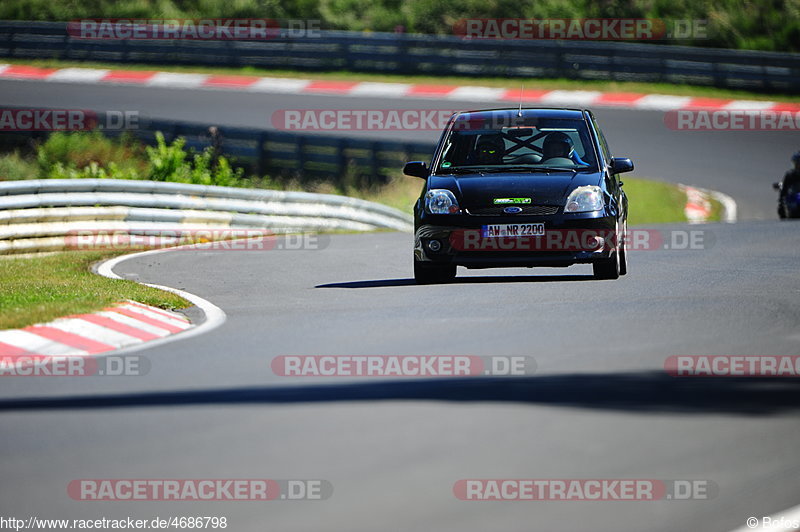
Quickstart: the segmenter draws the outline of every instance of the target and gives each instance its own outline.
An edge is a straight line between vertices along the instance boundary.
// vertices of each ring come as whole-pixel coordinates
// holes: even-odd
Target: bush
[[[156,134],[157,143],[156,147],[145,147],[147,157],[151,166],[149,179],[156,181],[168,181],[194,184],[228,186],[243,186],[242,180],[243,168],[233,169],[228,159],[223,156],[219,156],[215,165],[213,165],[213,149],[209,147],[199,154],[191,154],[191,160],[186,160],[190,155],[184,150],[185,140],[181,138],[175,139],[171,145],[167,145],[162,132]]]
[[[37,147],[37,162],[42,175],[48,177],[53,173],[61,173],[75,169],[80,170],[95,165],[105,169],[111,161],[116,163],[118,172],[126,178],[144,178],[148,170],[148,164],[144,157],[141,144],[129,137],[122,137],[118,139],[110,139],[97,132],[58,132],[49,136],[47,140]]]
[[[800,0],[490,0],[167,0],[72,0],[59,2],[50,0],[3,0],[0,4],[0,19],[21,20],[66,20],[100,17],[135,18],[191,18],[246,17],[282,19],[321,19],[323,28],[362,31],[392,31],[401,24],[409,32],[451,34],[454,24],[462,18],[617,18],[708,19],[708,39],[695,40],[692,45],[789,51],[800,51]]]
[[[95,179],[143,179],[142,174],[121,168],[114,162],[109,162],[107,167],[102,167],[97,162],[93,161],[86,166],[81,168],[77,168],[73,166],[66,166],[61,163],[57,163],[52,166],[46,177],[56,179],[82,179],[86,178]]]
[[[36,179],[39,175],[39,168],[36,163],[22,157],[17,150],[14,152],[0,156],[0,180],[11,180]]]
[[[87,178],[106,179],[141,179],[209,185],[230,186],[245,186],[242,169],[234,169],[225,156],[218,156],[215,163],[213,149],[209,147],[200,153],[189,153],[184,149],[185,139],[177,138],[168,146],[162,133],[156,133],[156,147],[146,147],[132,138],[109,139],[97,132],[85,132],[63,133],[59,132],[52,135],[37,148],[36,164],[28,163],[27,173],[23,165],[15,174],[24,179],[33,177],[75,179]]]

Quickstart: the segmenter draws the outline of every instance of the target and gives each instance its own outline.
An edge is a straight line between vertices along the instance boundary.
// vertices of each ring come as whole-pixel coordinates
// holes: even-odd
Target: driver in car
[[[574,144],[572,138],[568,135],[562,132],[552,132],[546,136],[542,146],[543,152],[543,157],[542,162],[545,163],[550,159],[568,159],[577,165],[588,166],[588,163],[584,162],[577,153],[574,148]]]
[[[496,165],[503,164],[503,156],[505,152],[505,143],[501,134],[485,134],[480,136],[477,142],[475,152],[473,158],[477,164]]]

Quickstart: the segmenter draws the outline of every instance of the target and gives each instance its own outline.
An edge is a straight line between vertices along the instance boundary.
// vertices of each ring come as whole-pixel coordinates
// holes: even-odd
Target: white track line
[[[692,187],[711,197],[712,197],[721,203],[723,209],[722,216],[722,221],[726,223],[734,223],[737,221],[738,213],[738,206],[735,200],[730,196],[724,193],[714,190],[697,187]]]
[[[180,317],[167,317],[160,313],[132,304],[122,304],[120,307],[160,323],[167,325],[184,329],[191,327],[191,323],[187,320]]]
[[[30,352],[37,355],[48,356],[70,355],[83,356],[88,354],[86,351],[43,337],[32,332],[18,329],[0,331],[0,341]]]
[[[542,96],[540,100],[542,103],[552,105],[592,105],[596,100],[602,96],[602,92],[594,91],[566,90],[554,90]]]
[[[108,74],[111,71],[103,69],[75,68],[64,68],[57,71],[47,77],[46,81],[66,82],[85,83],[96,83]]]
[[[204,74],[186,73],[158,72],[145,83],[148,86],[178,88],[200,88],[210,76]]]
[[[777,103],[770,101],[763,101],[741,100],[734,100],[723,107],[724,110],[764,110],[770,109]]]
[[[120,323],[160,337],[169,336],[170,332],[165,329],[157,327],[148,323],[143,322],[137,319],[120,313],[115,311],[102,311],[94,313],[100,316],[108,318]]]
[[[394,83],[368,82],[362,82],[357,85],[348,93],[353,96],[405,97],[412,86],[408,84]]]
[[[445,98],[455,100],[483,101],[485,100],[494,101],[502,99],[507,91],[507,88],[498,88],[475,86],[460,86],[455,88],[444,96]]]
[[[710,195],[722,204],[723,208],[723,213],[722,217],[724,222],[729,223],[735,223],[737,220],[737,202],[730,196],[721,192],[713,190],[709,190]]]
[[[637,109],[650,110],[659,110],[664,111],[683,108],[693,99],[689,97],[653,94],[648,94],[636,101],[635,108]]]
[[[202,310],[205,316],[205,321],[199,325],[175,334],[158,339],[149,341],[113,352],[114,355],[133,352],[196,336],[208,332],[221,325],[226,321],[226,315],[223,310],[212,303],[194,294],[170,287],[146,283],[139,283],[147,286],[173,293],[189,301]],[[168,248],[140,252],[113,258],[103,262],[94,269],[96,273],[105,277],[113,279],[123,279],[112,271],[114,267],[129,259],[168,252],[173,250]]]
[[[288,78],[276,78],[262,77],[261,79],[251,84],[244,88],[245,91],[258,92],[270,92],[281,93],[300,94],[313,81],[309,80]]]
[[[47,323],[47,326],[80,336],[98,342],[114,346],[126,347],[130,345],[141,343],[141,339],[78,318],[68,318],[66,319],[59,319],[53,322]]]

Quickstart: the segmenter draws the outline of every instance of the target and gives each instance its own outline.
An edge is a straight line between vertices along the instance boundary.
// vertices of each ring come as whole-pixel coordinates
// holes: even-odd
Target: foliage
[[[467,18],[657,18],[667,20],[708,20],[708,37],[679,43],[693,45],[782,51],[800,51],[800,0],[74,0],[59,2],[48,0],[4,0],[0,5],[0,19],[65,21],[83,18],[113,17],[124,18],[200,18],[227,17],[320,20],[323,28],[362,31],[394,31],[399,26],[410,32],[449,34],[459,20]]]
[[[39,171],[37,175],[46,178],[61,178],[76,179],[81,178],[140,179],[220,186],[243,186],[243,169],[234,168],[226,157],[220,156],[215,159],[213,149],[209,147],[198,154],[185,150],[185,139],[178,138],[168,145],[162,133],[156,133],[156,147],[144,147],[131,138],[109,139],[96,132],[82,132],[64,133],[60,132],[52,135],[37,148],[36,159]]]

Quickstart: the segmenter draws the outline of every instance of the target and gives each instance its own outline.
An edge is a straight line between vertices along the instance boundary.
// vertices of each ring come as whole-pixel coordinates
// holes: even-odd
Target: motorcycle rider
[[[786,214],[784,209],[783,198],[791,189],[796,189],[800,188],[800,151],[797,151],[792,157],[794,168],[787,172],[784,177],[779,189],[780,191],[778,213],[781,218],[785,218]]]

